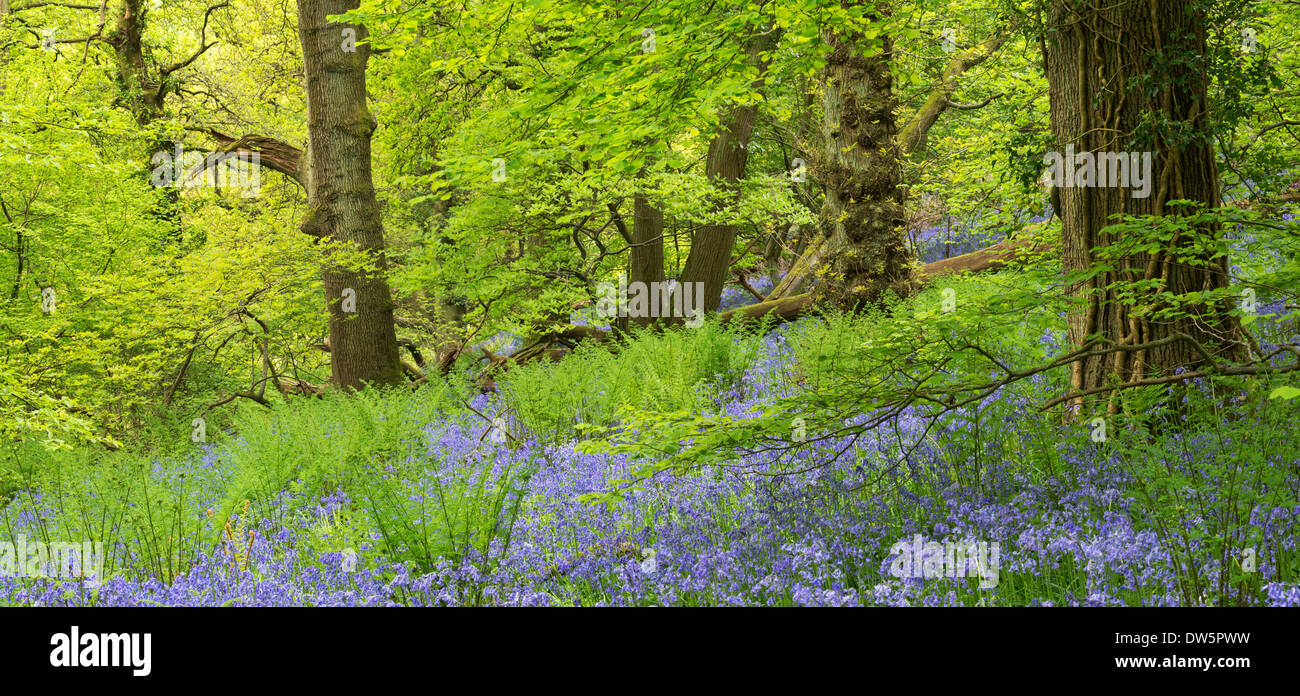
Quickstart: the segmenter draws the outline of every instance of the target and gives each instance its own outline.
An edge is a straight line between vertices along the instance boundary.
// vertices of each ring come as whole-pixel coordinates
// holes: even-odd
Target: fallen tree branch
[[[978,273],[994,271],[1026,258],[1031,254],[1043,251],[1051,247],[1042,247],[1030,236],[1003,241],[986,248],[967,254],[926,264],[915,273],[913,278],[918,287],[936,278],[953,273],[965,272]],[[792,321],[804,315],[814,305],[811,293],[774,298],[779,290],[780,285],[766,301],[720,313],[716,316],[723,323],[739,320],[755,320],[771,315],[783,321]]]

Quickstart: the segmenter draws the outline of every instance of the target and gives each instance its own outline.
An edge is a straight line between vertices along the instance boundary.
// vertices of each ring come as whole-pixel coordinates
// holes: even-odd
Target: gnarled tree
[[[830,247],[838,251],[826,259],[828,274],[814,295],[834,305],[851,308],[879,300],[889,288],[903,294],[911,273],[912,255],[905,241],[901,160],[896,139],[895,109],[890,62],[892,44],[886,36],[878,48],[868,47],[859,31],[846,31],[827,36],[831,51],[827,59],[823,97],[823,147],[816,164],[826,193],[822,209],[823,229]],[[846,9],[866,4],[855,0],[842,0]]]

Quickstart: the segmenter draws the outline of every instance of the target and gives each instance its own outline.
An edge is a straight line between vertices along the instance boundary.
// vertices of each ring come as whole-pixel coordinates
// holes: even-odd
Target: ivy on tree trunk
[[[1050,124],[1059,151],[1151,154],[1149,193],[1144,197],[1134,186],[1100,185],[1056,187],[1053,195],[1062,224],[1064,272],[1086,271],[1099,263],[1096,251],[1121,241],[1106,229],[1115,214],[1164,216],[1178,213],[1168,202],[1181,199],[1216,208],[1220,201],[1219,181],[1207,114],[1206,17],[1195,0],[1143,0],[1096,5],[1054,0],[1049,12],[1045,62],[1050,89]],[[1160,252],[1131,254],[1111,261],[1111,269],[1068,288],[1084,302],[1069,318],[1069,338],[1076,347],[1089,343],[1136,347],[1073,363],[1071,382],[1077,392],[1171,373],[1203,362],[1196,343],[1224,358],[1238,357],[1242,346],[1237,324],[1223,307],[1206,307],[1166,319],[1154,318],[1155,303],[1121,303],[1114,284],[1144,282],[1175,295],[1220,290],[1228,285],[1228,259],[1202,257],[1189,264],[1186,251],[1198,235],[1217,235],[1218,229],[1195,229],[1173,239]],[[1188,337],[1148,348],[1140,346],[1180,335]],[[1119,407],[1113,398],[1107,408],[1112,413]],[[1126,183],[1135,183],[1132,171]]]

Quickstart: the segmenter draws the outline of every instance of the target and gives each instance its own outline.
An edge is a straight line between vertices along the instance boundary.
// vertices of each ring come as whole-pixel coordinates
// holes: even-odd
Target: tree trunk
[[[899,131],[893,140],[901,150],[900,155],[924,148],[928,131],[953,104],[951,100],[960,85],[960,77],[968,70],[983,63],[1002,47],[1009,35],[1006,29],[1001,29],[977,46],[953,57],[944,71],[939,83],[929,95],[923,105]],[[840,253],[841,247],[832,245],[826,236],[819,236],[806,250],[797,250],[798,259],[766,298],[770,301],[803,293],[826,263]],[[852,162],[865,162],[864,158],[852,158]],[[885,191],[892,196],[894,191]],[[837,47],[832,38],[832,45]]]
[[[648,170],[648,165],[640,170],[633,202],[633,223],[630,235],[628,278],[629,285],[639,282],[644,283],[647,287],[661,287],[666,280],[663,235],[663,212],[652,204],[641,189]],[[621,330],[626,330],[631,322],[642,327],[657,322],[657,317],[618,317],[614,324]],[[654,282],[662,285],[653,286]]]
[[[732,254],[738,230],[733,224],[704,225],[693,238],[691,248],[681,276],[681,283],[703,283],[705,311],[715,311],[719,305],[723,288],[728,280]],[[732,196],[737,195],[736,187],[745,174],[751,137],[758,110],[756,105],[736,106],[724,121],[720,132],[710,144],[706,165],[706,176],[711,183],[719,184]],[[751,39],[749,47],[750,59],[759,67],[759,74],[753,84],[755,90],[761,90],[766,83],[770,54],[779,40],[779,30],[772,29]]]
[[[106,33],[105,42],[113,47],[116,72],[115,78],[123,96],[121,103],[127,108],[142,131],[166,117],[165,103],[173,83],[161,64],[156,67],[157,74],[151,74],[150,65],[145,54],[143,35],[147,13],[143,0],[124,0],[121,11],[114,26]],[[167,225],[168,243],[175,247],[180,245],[184,233],[179,213],[180,192],[183,181],[173,181],[173,185],[163,187],[151,214]],[[150,142],[144,155],[151,168],[158,164],[153,158],[160,152],[171,156],[185,145],[179,136],[158,138]],[[174,172],[184,170],[180,163],[176,163]]]
[[[818,300],[849,309],[879,300],[887,289],[906,295],[913,257],[905,240],[904,194],[900,156],[896,141],[895,106],[889,62],[892,46],[887,37],[879,51],[865,57],[856,44],[862,39],[855,31],[827,37],[832,48],[825,67],[823,145],[818,164],[825,190],[822,214],[827,247],[836,251],[825,257],[827,276],[814,292]],[[858,4],[853,0],[845,0],[844,5]]]
[[[400,384],[402,373],[393,320],[393,304],[387,280],[382,223],[372,181],[370,139],[376,123],[367,108],[366,75],[368,52],[364,28],[327,23],[326,16],[341,14],[358,6],[360,0],[298,0],[299,33],[303,51],[308,107],[307,189],[309,203],[302,225],[305,233],[345,242],[372,255],[377,265],[373,273],[361,273],[347,266],[327,264],[323,276],[328,307],[332,380],[340,388],[355,390],[367,385]],[[355,43],[344,34],[355,30]]]
[[[1109,176],[1104,186],[1094,175],[1093,185],[1058,186],[1054,192],[1063,226],[1063,265],[1066,273],[1092,268],[1098,262],[1092,251],[1119,241],[1104,230],[1113,214],[1166,215],[1166,202],[1186,198],[1215,208],[1220,203],[1218,175],[1208,128],[1205,17],[1192,0],[1128,0],[1096,6],[1054,0],[1049,15],[1045,62],[1050,87],[1051,125],[1059,151],[1071,146],[1074,152],[1150,152],[1146,198],[1137,182],[1143,170],[1130,159],[1128,176]],[[1146,308],[1120,303],[1110,284],[1145,280],[1176,294],[1215,290],[1227,285],[1227,260],[1204,258],[1201,266],[1173,260],[1192,240],[1187,237],[1172,240],[1162,252],[1125,257],[1110,271],[1069,289],[1072,295],[1086,298],[1086,305],[1069,317],[1070,341],[1080,347],[1095,335],[1105,343],[1136,346],[1184,333],[1226,359],[1240,355],[1238,325],[1219,308],[1205,308],[1201,315],[1163,321],[1140,314]],[[1191,342],[1179,340],[1162,346],[1098,356],[1073,364],[1072,386],[1079,391],[1097,388],[1113,381],[1125,382],[1168,374],[1203,360]],[[1218,233],[1215,229],[1195,231],[1195,235]],[[1112,398],[1107,411],[1118,410]]]

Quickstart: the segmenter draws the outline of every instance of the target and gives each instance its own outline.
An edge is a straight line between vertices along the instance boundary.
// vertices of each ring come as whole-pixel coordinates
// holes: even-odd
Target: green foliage
[[[353,503],[309,525],[302,544],[315,556],[379,542],[371,552],[431,570],[448,561],[497,562],[492,550],[530,503],[521,493],[539,462],[510,445],[451,452],[428,441],[431,422],[482,429],[482,415],[467,407],[474,346],[506,333],[533,338],[569,321],[598,284],[626,272],[636,195],[663,213],[665,272],[675,278],[706,225],[735,227],[734,271],[773,274],[820,236],[821,79],[829,35],[855,32],[863,54],[892,42],[891,70],[900,126],[936,102],[948,109],[904,162],[910,231],[944,228],[998,238],[1013,232],[1053,240],[1057,223],[1026,224],[1045,207],[1041,155],[1051,147],[1040,3],[968,0],[892,6],[824,0],[637,3],[584,0],[368,0],[343,19],[370,29],[369,89],[376,120],[374,167],[400,334],[430,355],[430,382],[417,389],[340,394],[329,390],[328,319],[319,272],[325,263],[377,269],[378,254],[302,235],[305,191],[267,167],[256,199],[232,190],[154,188],[149,173],[161,142],[204,152],[247,132],[302,146],[306,120],[293,11],[270,0],[241,0],[237,8],[171,1],[143,17],[141,66],[124,62],[113,39],[60,44],[56,53],[30,47],[36,28],[54,28],[62,38],[94,35],[102,25],[95,7],[30,3],[0,18],[0,527],[12,536],[18,518],[37,520],[41,538],[103,541],[110,572],[171,582],[226,532],[277,515],[311,517],[316,499],[343,490]],[[930,419],[937,463],[900,484],[834,493],[827,506],[883,495],[899,527],[925,519],[915,497],[944,494],[940,468],[977,495],[1003,495],[988,479],[989,463],[1005,460],[1032,485],[1060,486],[1071,466],[1060,445],[1088,445],[1076,414],[1023,415],[1066,389],[1064,369],[1039,369],[1065,351],[1066,286],[1053,258],[992,275],[943,277],[856,317],[827,312],[782,332],[783,361],[759,360],[767,328],[707,323],[698,330],[639,331],[612,346],[587,342],[559,364],[531,363],[496,375],[504,410],[522,437],[637,455],[624,485],[641,487],[662,471],[694,472],[754,451],[786,453],[791,472],[838,457],[887,466],[905,447],[833,449],[827,437],[870,433],[891,414]],[[1296,184],[1297,36],[1300,4],[1273,0],[1251,4],[1206,2],[1211,85],[1207,108],[1226,196],[1244,206],[1112,221],[1116,243],[1087,274],[1116,270],[1126,255],[1178,245],[1177,263],[1230,262],[1231,285],[1212,292],[1144,282],[1111,287],[1145,317],[1166,322],[1211,308],[1250,329],[1279,368],[1300,320],[1300,225],[1279,198]],[[1298,375],[1261,369],[1257,378],[1178,386],[1178,412],[1159,409],[1166,387],[1132,391],[1116,419],[1107,452],[1122,457],[1137,486],[1140,520],[1178,561],[1183,602],[1254,603],[1261,588],[1239,565],[1244,547],[1293,574],[1297,560],[1264,547],[1246,512],[1297,505],[1287,468]],[[746,172],[733,191],[706,176],[709,153],[736,107],[758,107]],[[1087,570],[1065,566],[1040,578],[1010,577],[1003,601],[1087,591]],[[777,395],[742,414],[721,412],[721,400],[771,389]],[[954,58],[978,55],[981,42],[1005,35],[1001,50],[950,78]],[[1208,542],[1224,574],[1194,566],[1188,546]],[[862,589],[881,579],[876,568],[848,568],[846,583]],[[431,369],[445,351],[466,348],[447,381]],[[1233,455],[1200,460],[1197,442],[1230,443]],[[812,161],[807,183],[790,180],[794,158]],[[188,438],[195,417],[206,418],[210,444]],[[718,533],[734,532],[726,504],[715,511]],[[270,409],[230,395],[262,389]],[[780,37],[775,49],[751,56],[757,38]],[[954,29],[958,53],[944,51],[940,30]],[[103,29],[112,33],[122,4],[112,2]],[[795,417],[812,439],[794,441]],[[683,603],[720,601],[705,591]],[[615,493],[587,497],[617,505]]]
[[[267,506],[282,490],[308,501],[340,489],[354,494],[369,476],[368,467],[401,457],[414,445],[421,444],[422,428],[429,423],[443,421],[466,393],[451,386],[433,385],[417,392],[398,388],[367,390],[351,396],[333,393],[315,401],[297,402],[270,413],[250,406],[241,410],[233,422],[238,437],[221,455],[231,476],[217,518],[222,524],[245,498]]]
[[[763,340],[761,334],[739,326],[725,327],[711,320],[694,330],[638,331],[624,343],[613,348],[587,343],[558,364],[535,363],[512,369],[497,380],[498,387],[527,431],[553,441],[569,439],[575,427],[604,426],[617,423],[624,408],[657,413],[707,410],[714,407],[709,394],[738,387],[746,369],[752,364]]]
[[[166,583],[187,570],[211,538],[211,521],[201,510],[224,485],[217,470],[209,468],[194,469],[185,458],[157,459],[134,452],[108,452],[80,449],[69,451],[47,451],[31,442],[13,448],[0,466],[0,478],[10,490],[8,503],[0,508],[0,528],[8,539],[16,539],[15,522],[20,515],[39,519],[39,541],[46,542],[76,539],[102,543],[106,553],[105,574],[156,578]]]
[[[418,569],[428,573],[444,562],[456,564],[468,557],[485,569],[494,561],[492,541],[503,540],[502,549],[507,548],[515,522],[526,500],[527,484],[536,468],[536,461],[508,459],[504,464],[493,465],[492,458],[500,453],[483,452],[462,462],[445,461],[439,465],[416,456],[393,460],[369,469],[372,475],[359,480],[360,499],[370,514],[369,519],[388,558],[413,562]]]
[[[1164,322],[1173,322],[1215,311],[1239,318],[1243,327],[1252,331],[1260,321],[1259,307],[1271,301],[1293,302],[1300,297],[1300,265],[1295,254],[1300,251],[1300,220],[1273,222],[1264,220],[1260,213],[1247,209],[1226,208],[1206,210],[1188,201],[1169,201],[1169,208],[1185,213],[1160,216],[1126,216],[1104,229],[1117,240],[1099,252],[1100,261],[1087,271],[1088,276],[1121,269],[1126,259],[1140,253],[1170,252],[1172,262],[1189,266],[1222,265],[1227,258],[1235,261],[1224,288],[1188,290],[1167,287],[1162,280],[1136,280],[1113,283],[1110,288],[1121,302],[1138,308],[1132,314]],[[1281,311],[1270,324],[1286,327],[1288,321],[1300,318],[1300,313]]]
[[[1258,566],[1268,565],[1277,569],[1279,578],[1294,572],[1300,559],[1285,551],[1277,538],[1266,538],[1274,524],[1267,517],[1287,514],[1300,503],[1300,491],[1295,490],[1296,454],[1293,443],[1275,434],[1293,428],[1295,408],[1260,396],[1267,391],[1242,380],[1223,379],[1205,383],[1190,392],[1176,415],[1168,408],[1153,414],[1157,422],[1178,423],[1180,427],[1163,432],[1142,427],[1119,430],[1119,436],[1108,443],[1108,451],[1122,462],[1132,476],[1141,525],[1156,532],[1164,549],[1174,559],[1179,592],[1185,605],[1256,605],[1263,596]],[[1216,570],[1205,563],[1207,557],[1218,565]]]
[[[801,418],[814,453],[829,456],[834,452],[818,450],[818,441],[829,435],[843,436],[869,431],[889,416],[914,408],[927,419],[984,401],[996,393],[1002,398],[1024,397],[1044,401],[1063,386],[1059,370],[1038,381],[1023,382],[1057,356],[1048,350],[1044,337],[1063,344],[1062,314],[1068,305],[1056,288],[1058,272],[1038,263],[1033,270],[989,276],[945,276],[914,297],[884,303],[879,309],[856,317],[830,314],[815,322],[806,322],[788,336],[795,375],[776,377],[787,388],[783,395],[762,405],[761,412],[743,418],[688,409],[645,412],[627,407],[618,428],[603,433],[583,446],[596,451],[626,452],[647,460],[625,483],[632,485],[661,471],[727,460],[741,453],[800,448],[793,440],[793,418]]]

